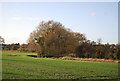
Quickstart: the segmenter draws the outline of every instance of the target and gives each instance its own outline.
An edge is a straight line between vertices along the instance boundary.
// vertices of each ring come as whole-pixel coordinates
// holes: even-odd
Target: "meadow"
[[[2,54],[2,78],[5,79],[116,79],[120,78],[118,75],[118,63],[114,63],[96,62],[85,61],[69,60],[64,60],[56,58],[39,58],[35,57],[36,53],[33,53],[17,52],[3,51]]]

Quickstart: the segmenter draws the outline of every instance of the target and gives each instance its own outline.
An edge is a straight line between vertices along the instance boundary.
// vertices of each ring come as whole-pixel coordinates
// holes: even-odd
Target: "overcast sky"
[[[114,43],[114,44],[118,43],[118,3],[116,2],[27,2],[21,3],[13,2],[9,2],[7,3],[0,3],[0,26],[2,29],[3,30],[0,29],[0,37],[1,35],[4,39],[5,37],[5,43],[26,43],[27,38],[28,40],[29,35],[39,24],[42,20],[46,21],[51,20],[57,21],[62,23],[66,28],[70,28],[72,31],[81,33],[86,35],[87,39],[91,40],[92,41],[97,41],[98,37],[102,39],[102,43]]]

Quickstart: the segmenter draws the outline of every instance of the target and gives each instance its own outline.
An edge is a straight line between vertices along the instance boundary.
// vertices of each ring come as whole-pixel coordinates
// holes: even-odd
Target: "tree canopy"
[[[38,51],[38,56],[43,56],[41,57],[48,56],[63,56],[70,53],[75,53],[75,51],[76,47],[80,45],[80,44],[86,40],[86,39],[84,35],[79,33],[73,32],[69,29],[64,27],[60,22],[56,22],[52,20],[46,22],[42,21],[36,29],[37,30],[35,30],[31,33],[29,38],[28,41],[29,44],[36,44],[36,48],[38,48],[37,53]]]

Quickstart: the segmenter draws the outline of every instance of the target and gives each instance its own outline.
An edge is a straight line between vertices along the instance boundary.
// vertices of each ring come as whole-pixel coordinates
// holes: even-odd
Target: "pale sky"
[[[57,21],[62,23],[66,28],[70,28],[72,31],[77,32],[84,34],[87,38],[89,40],[93,41],[97,41],[98,37],[102,39],[102,43],[114,43],[114,44],[118,43],[118,3],[116,2],[17,2],[9,2],[7,3],[0,3],[0,28],[1,26],[0,33],[0,37],[1,35],[4,39],[5,37],[5,43],[26,43],[30,33],[37,27],[42,20],[46,21],[51,20]]]

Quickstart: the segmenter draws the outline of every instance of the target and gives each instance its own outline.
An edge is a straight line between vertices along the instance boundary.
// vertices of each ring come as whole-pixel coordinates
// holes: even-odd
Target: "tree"
[[[28,45],[26,44],[21,44],[19,49],[17,50],[27,52],[28,50]]]
[[[38,44],[34,43],[30,42],[32,43],[28,43],[28,51],[31,52],[37,52],[38,48],[35,47],[38,47]]]
[[[81,40],[82,42],[85,38],[84,35],[77,33],[72,32],[71,30],[64,27],[60,22],[56,22],[52,20],[51,20],[47,22],[42,21],[38,27],[37,28],[37,29],[32,32],[28,40],[29,43],[34,43],[38,45],[38,46],[35,47],[40,48],[36,51],[38,52],[38,56],[43,56],[41,57],[48,56],[64,56],[66,54],[70,53],[74,53],[76,48],[80,43]]]
[[[20,44],[18,43],[14,44],[11,44],[11,50],[16,50],[20,48]]]
[[[120,44],[116,45],[117,50],[116,48],[116,53],[117,59],[119,59],[120,61]]]
[[[0,44],[6,43],[5,42],[4,37],[3,39],[0,35]]]

